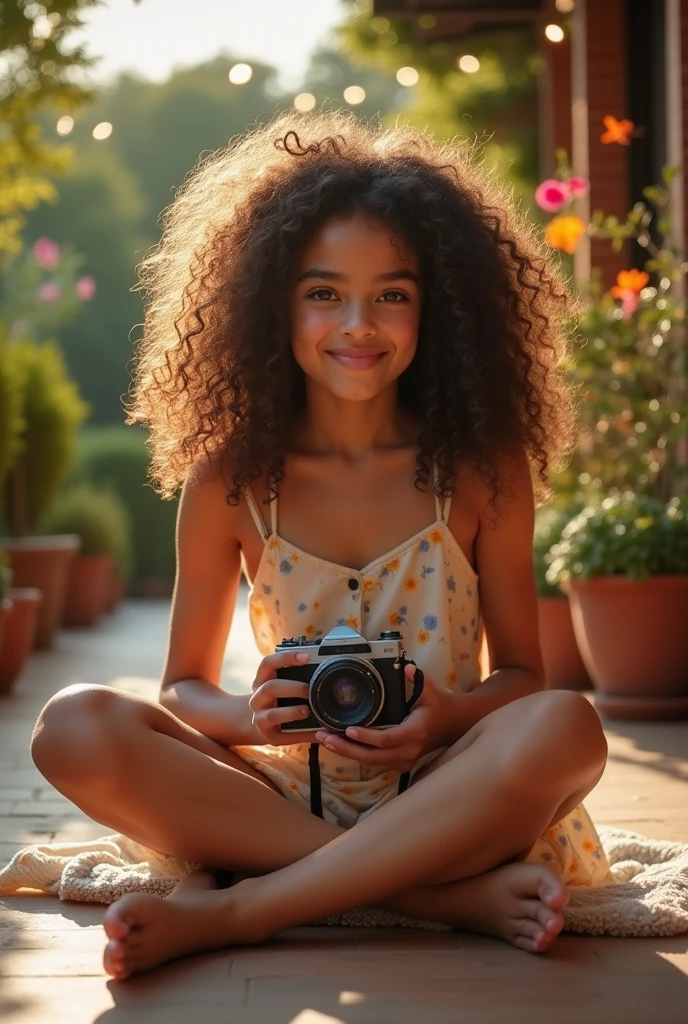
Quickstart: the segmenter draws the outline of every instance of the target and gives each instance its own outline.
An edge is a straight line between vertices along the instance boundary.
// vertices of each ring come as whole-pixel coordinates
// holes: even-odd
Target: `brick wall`
[[[600,208],[607,214],[624,218],[630,206],[628,178],[628,164],[627,147],[617,144],[604,145],[599,140],[604,130],[602,120],[607,113],[620,119],[627,116],[626,101],[626,32],[624,0],[587,0],[587,50],[589,131],[590,205],[591,213]],[[612,285],[619,270],[629,266],[629,257],[625,246],[619,253],[614,253],[609,242],[592,241],[591,266],[600,268],[606,288]],[[688,0],[684,0],[684,7],[688,6]]]
[[[683,151],[682,162],[684,193],[684,252],[688,252],[688,0],[682,0],[681,7],[681,45],[682,55],[681,59],[682,73]]]

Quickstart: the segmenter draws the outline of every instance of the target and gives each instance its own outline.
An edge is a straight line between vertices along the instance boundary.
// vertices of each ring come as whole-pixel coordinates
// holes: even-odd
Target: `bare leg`
[[[597,782],[607,753],[598,718],[580,695],[554,691],[517,701],[482,720],[469,745],[459,744],[461,756],[446,756],[415,787],[315,853],[265,877],[248,879],[229,891],[196,893],[176,903],[142,895],[127,896],[108,910],[104,925],[114,945],[125,949],[115,974],[122,977],[187,952],[239,942],[258,941],[284,927],[348,908],[384,901],[407,912],[453,920],[453,908],[468,926],[490,931],[536,952],[539,932],[514,935],[491,922],[490,902],[505,900],[527,919],[529,913],[518,904],[540,902],[540,909],[556,915],[566,899],[565,888],[545,867],[516,863],[490,871],[528,849],[542,831],[573,808]],[[416,886],[448,877],[473,880],[473,884],[442,885],[441,901],[435,885],[433,899],[422,905]],[[531,914],[534,930],[550,927]],[[416,821],[423,820],[423,830],[412,828]],[[492,879],[475,878],[489,871]],[[555,919],[553,933],[561,926]]]

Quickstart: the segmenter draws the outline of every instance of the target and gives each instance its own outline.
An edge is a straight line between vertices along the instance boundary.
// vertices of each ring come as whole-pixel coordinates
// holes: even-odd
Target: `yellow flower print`
[[[395,558],[385,564],[385,568],[390,572],[395,572],[399,569],[400,565],[400,558]]]
[[[573,858],[569,867],[568,872],[570,875],[574,875],[578,870],[579,865],[577,859]]]
[[[290,782],[288,785],[289,790],[293,792],[298,792],[298,785],[294,782]]]
[[[347,618],[347,624],[353,629],[358,629],[359,622],[357,617],[352,615]]]
[[[595,844],[589,839],[585,839],[582,844],[582,849],[587,852],[592,852],[595,848]]]
[[[430,634],[425,630],[420,630],[417,635],[417,640],[419,644],[427,644],[430,639]]]
[[[364,592],[368,592],[373,589],[374,585],[374,581],[370,578],[364,579],[363,588]]]
[[[318,601],[314,601],[312,604],[313,609],[316,609],[320,606],[320,602]]]
[[[312,637],[315,633],[315,626],[313,625],[307,625],[304,630],[305,635],[308,637]]]
[[[280,541],[274,538],[273,539],[269,541],[268,546],[269,549],[273,550],[279,547],[279,542]]]
[[[257,617],[263,617],[266,613],[263,603],[257,600],[253,605],[253,609],[254,613]]]
[[[299,561],[299,555],[294,553],[292,553],[289,557],[290,561],[295,563]]]
[[[558,833],[558,827],[555,826],[547,829],[542,836],[546,839],[553,839],[557,837]]]
[[[460,655],[460,660],[467,660],[470,658],[470,654],[463,651]]]
[[[442,541],[442,535],[440,529],[435,529],[430,533],[429,538],[430,542],[434,545],[440,545]]]
[[[404,584],[404,589],[410,592],[417,590],[419,585],[417,578],[410,576],[405,579]]]
[[[399,617],[398,613],[394,612],[389,617],[388,621],[389,625],[396,626],[399,621]]]
[[[353,787],[349,786],[341,786],[340,792],[346,795],[350,795],[354,793],[354,791]]]
[[[457,679],[457,675],[455,671],[453,670],[447,674],[447,682],[451,684],[452,684],[456,683]]]

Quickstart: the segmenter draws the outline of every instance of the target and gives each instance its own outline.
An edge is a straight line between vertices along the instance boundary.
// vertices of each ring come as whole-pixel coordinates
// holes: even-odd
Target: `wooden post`
[[[572,166],[574,173],[578,176],[589,179],[589,137],[587,51],[586,38],[587,0],[576,0],[571,23],[571,53],[572,131]],[[586,235],[580,241],[574,256],[574,275],[579,286],[590,278],[591,269],[590,238]],[[590,200],[589,194],[578,199],[578,211],[583,220],[587,223],[590,217]]]

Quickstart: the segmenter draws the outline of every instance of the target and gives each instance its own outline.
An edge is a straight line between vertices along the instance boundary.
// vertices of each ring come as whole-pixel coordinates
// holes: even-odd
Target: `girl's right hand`
[[[300,733],[296,730],[284,732],[279,729],[282,723],[305,719],[311,713],[309,704],[283,707],[277,707],[277,697],[308,698],[309,684],[285,678],[276,678],[276,669],[285,669],[297,665],[301,666],[308,661],[308,654],[304,652],[279,652],[264,657],[258,668],[249,705],[253,713],[253,724],[266,743],[277,746],[314,742],[314,732]]]

